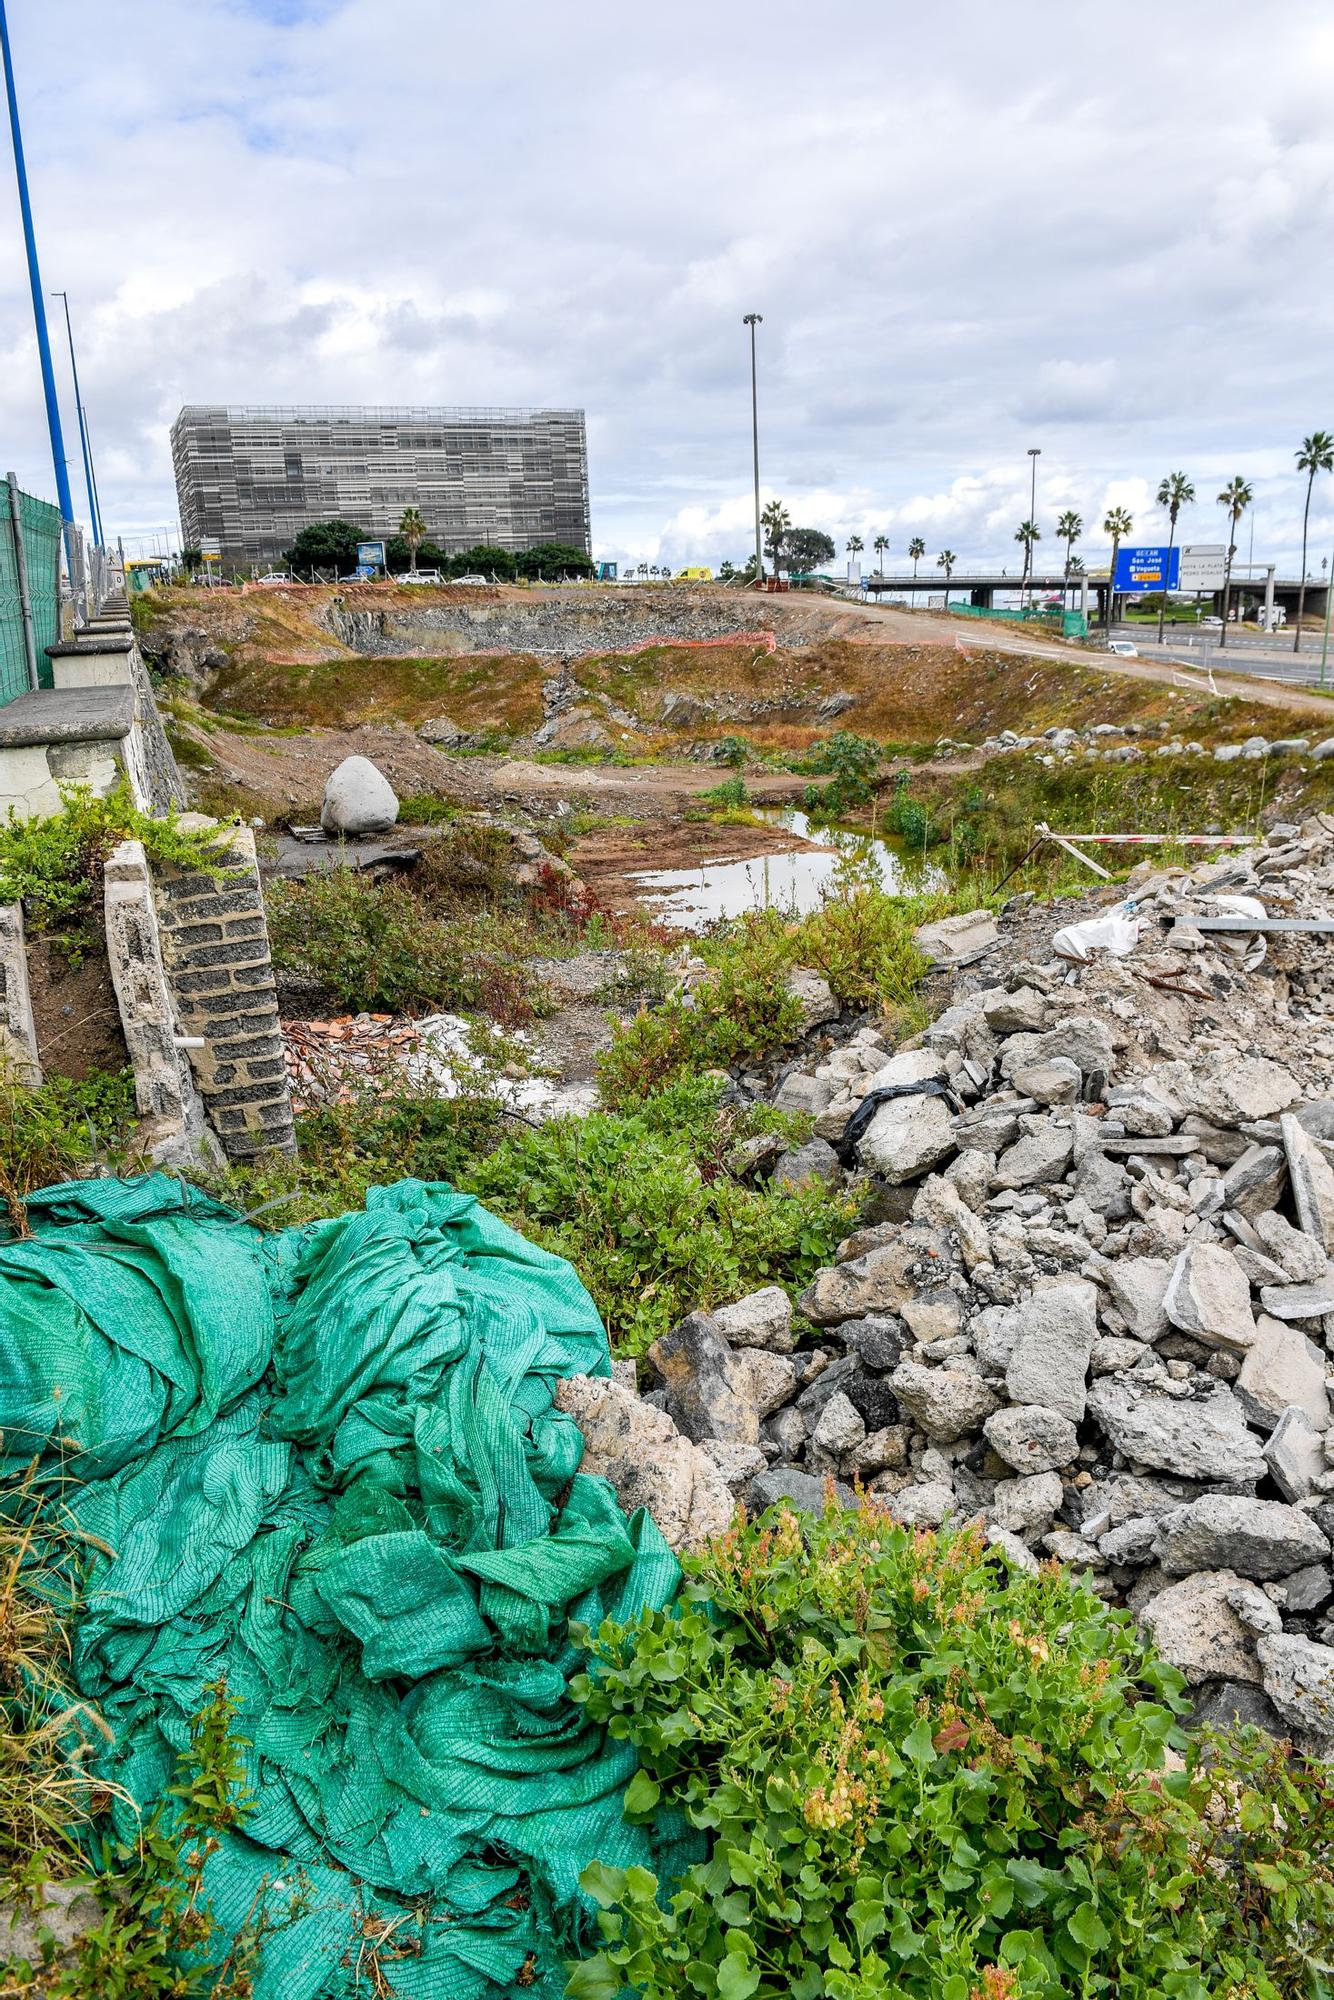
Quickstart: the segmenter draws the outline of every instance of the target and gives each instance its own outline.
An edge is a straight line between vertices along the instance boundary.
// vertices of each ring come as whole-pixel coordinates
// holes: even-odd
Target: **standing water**
[[[756,812],[766,824],[779,826],[812,845],[763,853],[746,859],[705,862],[694,868],[652,871],[632,877],[653,919],[676,929],[700,930],[715,920],[770,906],[799,917],[818,908],[846,880],[868,883],[895,894],[939,889],[948,882],[944,871],[906,852],[901,843],[884,841],[857,829],[812,823],[804,812]]]

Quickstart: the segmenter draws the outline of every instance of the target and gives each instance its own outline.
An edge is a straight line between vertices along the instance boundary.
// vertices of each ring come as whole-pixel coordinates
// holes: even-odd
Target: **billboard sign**
[[[1118,550],[1114,587],[1118,593],[1133,593],[1177,588],[1181,553],[1179,548],[1157,547],[1123,547]]]
[[[359,574],[373,574],[378,569],[384,569],[386,565],[386,543],[382,540],[369,540],[357,542],[357,566]]]
[[[1181,551],[1180,576],[1180,588],[1185,591],[1202,592],[1222,589],[1225,581],[1226,557],[1226,545],[1184,545]]]

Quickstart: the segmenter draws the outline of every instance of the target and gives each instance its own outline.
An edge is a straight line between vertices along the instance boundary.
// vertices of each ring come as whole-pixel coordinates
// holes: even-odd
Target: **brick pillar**
[[[231,1159],[243,1159],[268,1148],[295,1151],[293,1119],[267,929],[252,830],[235,828],[222,864],[230,871],[220,878],[155,861],[154,882],[164,962],[184,1034],[202,1039],[205,1046],[189,1051],[196,1081],[213,1125]],[[207,831],[216,823],[200,815],[185,814],[177,822],[183,829]]]

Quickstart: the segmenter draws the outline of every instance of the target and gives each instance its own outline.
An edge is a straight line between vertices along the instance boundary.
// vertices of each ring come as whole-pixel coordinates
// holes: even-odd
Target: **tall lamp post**
[[[1030,509],[1029,522],[1035,525],[1036,499],[1036,458],[1041,455],[1041,448],[1031,447],[1028,451],[1031,469]],[[1030,541],[1028,548],[1028,561],[1026,567],[1028,579],[1027,592],[1024,601],[1024,609],[1031,600],[1033,567],[1035,559],[1033,545]]]
[[[764,579],[762,552],[758,444],[757,370],[756,357],[756,326],[762,322],[762,314],[750,313],[743,317],[743,321],[750,329],[752,392],[753,467],[754,483],[755,554],[757,583],[762,584]]]
[[[4,0],[0,0],[0,53],[2,57],[35,324],[58,499],[63,522],[67,565],[71,589],[75,588],[77,573],[74,537],[74,520],[62,431],[29,194]]]
[[[63,300],[73,384],[92,528],[96,547],[102,548],[103,541],[92,466],[91,450],[78,376],[67,292],[62,290],[51,293]]]
[[[1326,687],[1326,681],[1330,636],[1331,610],[1331,601],[1334,597],[1334,574],[1326,572],[1326,600],[1324,617],[1321,661],[1318,685],[1322,688]]]

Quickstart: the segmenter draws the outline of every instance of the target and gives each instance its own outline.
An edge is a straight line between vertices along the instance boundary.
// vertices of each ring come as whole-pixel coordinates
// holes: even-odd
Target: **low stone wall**
[[[164,964],[184,1036],[203,1045],[190,1049],[192,1069],[211,1123],[231,1159],[247,1158],[265,1149],[294,1150],[295,1137],[276,993],[253,832],[243,827],[233,833],[223,878],[162,864],[154,870],[154,888]],[[180,825],[205,830],[214,823],[199,815],[185,814]]]

